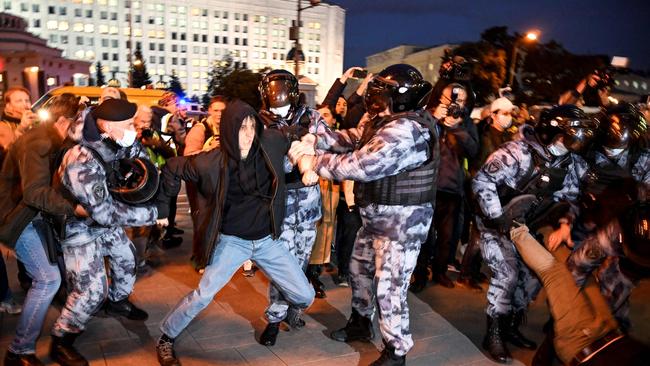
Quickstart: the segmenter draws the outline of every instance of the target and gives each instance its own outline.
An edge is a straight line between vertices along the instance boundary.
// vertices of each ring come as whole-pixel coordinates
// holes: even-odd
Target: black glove
[[[491,229],[495,230],[503,234],[508,234],[513,224],[512,219],[503,215],[493,218],[486,218],[482,220],[483,224],[487,227]]]

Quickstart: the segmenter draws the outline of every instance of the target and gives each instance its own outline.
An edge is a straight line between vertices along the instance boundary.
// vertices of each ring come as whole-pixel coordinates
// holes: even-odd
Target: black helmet
[[[158,169],[149,159],[135,158],[129,159],[120,159],[115,173],[115,177],[109,180],[109,190],[114,198],[122,202],[132,205],[144,204],[150,202],[156,195],[159,184],[159,176]]]
[[[594,137],[599,123],[598,119],[586,115],[584,111],[574,105],[561,105],[547,110],[543,111],[538,122],[535,127],[536,134],[540,141],[545,145],[551,144],[558,135],[562,135],[564,146],[570,151],[578,153],[582,151],[587,147]]]
[[[622,103],[609,108],[606,112],[607,117],[603,122],[601,129],[603,136],[603,146],[606,148],[614,149],[627,148],[632,140],[637,140],[643,136],[647,130],[647,123],[641,112],[633,105],[629,103]]]
[[[285,70],[278,70],[269,71],[262,79],[258,87],[262,101],[262,109],[268,110],[272,108],[282,107],[290,104],[293,110],[297,107],[299,100],[299,86],[298,81],[293,74]]]
[[[391,113],[397,113],[417,110],[424,107],[432,90],[432,85],[428,82],[424,80],[421,74],[415,67],[405,64],[395,64],[384,69],[369,82],[365,96],[364,101],[368,113],[373,116],[389,108]]]

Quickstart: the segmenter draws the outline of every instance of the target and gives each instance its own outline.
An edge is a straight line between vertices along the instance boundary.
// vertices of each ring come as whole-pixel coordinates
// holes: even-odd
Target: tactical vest
[[[439,148],[437,132],[433,118],[428,112],[408,112],[391,115],[387,117],[373,120],[364,128],[364,132],[358,145],[359,148],[367,144],[380,129],[390,122],[400,118],[405,118],[412,120],[429,129],[431,137],[428,152],[428,159],[420,166],[411,170],[369,182],[355,182],[354,189],[355,201],[360,207],[364,207],[372,203],[384,205],[416,205],[435,202],[439,160]]]

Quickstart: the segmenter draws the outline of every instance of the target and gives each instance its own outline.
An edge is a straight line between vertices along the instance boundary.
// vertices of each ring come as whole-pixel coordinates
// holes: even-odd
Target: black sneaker
[[[175,227],[167,227],[166,229],[167,235],[180,235],[184,234],[184,230],[178,228],[174,226]]]
[[[8,350],[5,355],[4,362],[4,366],[44,366],[45,364],[38,359],[34,354],[16,354]]]
[[[117,316],[122,316],[127,318],[127,319],[139,321],[144,321],[148,319],[148,313],[141,309],[137,307],[127,299],[125,299],[117,302],[107,301],[105,306],[105,310],[108,315]]]
[[[174,340],[163,334],[159,339],[156,345],[156,350],[158,361],[161,366],[180,366],[181,364],[179,360],[176,356],[174,349]]]
[[[348,287],[350,286],[349,281],[350,281],[349,277],[350,276],[345,274],[342,274],[338,275],[338,281],[337,285],[340,287]]]
[[[181,245],[183,241],[182,237],[166,236],[161,240],[161,245],[163,249],[169,249],[177,247]]]

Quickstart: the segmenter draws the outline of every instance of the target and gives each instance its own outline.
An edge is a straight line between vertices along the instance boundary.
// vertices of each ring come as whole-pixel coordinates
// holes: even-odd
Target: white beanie
[[[507,111],[511,111],[515,108],[514,107],[513,103],[508,99],[504,97],[500,97],[492,102],[490,108],[490,109],[492,113],[499,110]]]

